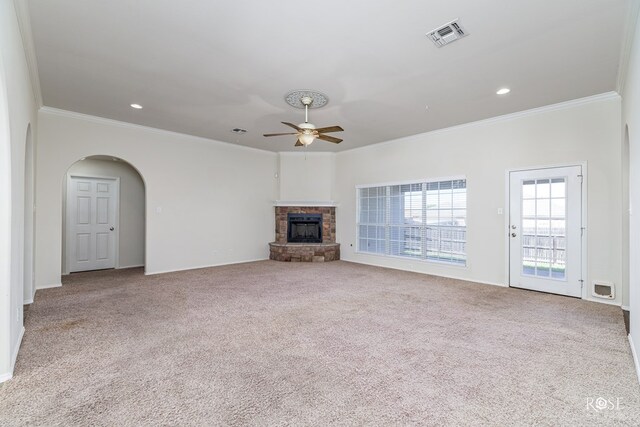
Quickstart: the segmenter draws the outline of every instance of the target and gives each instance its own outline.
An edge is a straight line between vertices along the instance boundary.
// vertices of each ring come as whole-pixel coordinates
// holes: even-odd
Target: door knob
[[[516,233],[511,233],[511,237],[516,237]]]
[[[110,231],[114,231],[114,227],[110,227]]]
[[[512,225],[511,228],[515,230],[516,229],[516,225]]]

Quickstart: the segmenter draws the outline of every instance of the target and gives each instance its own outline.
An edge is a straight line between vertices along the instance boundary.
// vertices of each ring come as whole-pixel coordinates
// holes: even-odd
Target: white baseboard
[[[63,285],[60,283],[53,283],[55,284],[50,284],[38,286],[36,289],[37,290],[47,289],[60,287]]]
[[[9,373],[0,374],[0,383],[10,380],[13,376],[12,372],[7,372]]]
[[[581,298],[585,301],[599,303],[616,306],[621,307],[621,303],[614,300],[610,300],[589,296],[585,297],[587,298]]]
[[[12,354],[11,365],[11,372],[13,372],[22,340],[25,332],[25,328],[26,327],[22,326],[21,330],[14,349],[14,353]]]
[[[392,267],[385,265],[378,264],[369,262],[350,260],[341,259],[341,261],[354,263],[373,266],[377,267],[403,271],[414,273],[434,276],[457,280],[500,287],[508,287],[507,285],[499,283],[477,280],[478,279],[463,278],[458,276],[452,275],[448,275],[437,273],[405,269],[398,267]]]
[[[144,264],[140,264],[138,265],[134,265],[122,266],[118,266],[117,269],[122,269],[137,268],[144,267]]]
[[[37,289],[34,288],[32,293],[31,298],[25,300],[23,304],[26,305],[33,304],[35,300],[35,297]]]
[[[14,369],[18,354],[21,344],[25,331],[24,325],[23,326],[18,337],[14,351],[12,355],[11,360],[10,372],[5,373],[0,375],[0,383],[10,380],[13,376]]]
[[[637,353],[636,352],[633,340],[631,334],[629,334],[628,337],[629,343],[630,345],[636,371],[639,383],[640,383],[640,364]]]
[[[270,258],[262,258],[260,259],[256,259],[237,261],[226,263],[222,263],[205,265],[189,267],[170,270],[154,271],[151,272],[145,271],[144,275],[152,275],[169,273],[176,272],[193,270],[207,268],[222,266],[229,265],[240,264],[252,262],[264,261]]]
[[[630,307],[628,306],[626,306],[622,305],[621,308],[626,311],[630,311]]]

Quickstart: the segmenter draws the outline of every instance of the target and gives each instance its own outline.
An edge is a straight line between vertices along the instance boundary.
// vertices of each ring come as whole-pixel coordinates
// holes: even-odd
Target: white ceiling
[[[287,106],[283,95],[294,89],[316,89],[330,96],[327,107],[310,111],[310,121],[318,126],[341,125],[346,131],[335,135],[345,139],[339,146],[319,141],[310,146],[311,151],[339,151],[491,117],[615,90],[627,0],[470,0],[448,1],[416,0],[328,0],[313,2],[294,0],[269,1],[151,0],[28,0],[44,105],[53,107],[275,151],[293,150],[294,137],[263,138],[262,133],[289,131],[280,121],[303,122],[303,111]],[[424,33],[457,18],[471,35],[442,48],[436,48]],[[512,93],[501,98],[494,93],[499,87],[510,86]],[[241,137],[229,131],[237,126],[249,130]],[[144,105],[142,111],[130,108],[131,102]]]

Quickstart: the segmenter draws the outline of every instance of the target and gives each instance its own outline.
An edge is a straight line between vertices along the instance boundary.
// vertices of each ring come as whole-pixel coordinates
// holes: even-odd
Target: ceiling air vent
[[[457,40],[468,35],[468,34],[461,25],[457,21],[459,20],[456,19],[442,26],[427,33],[427,35],[434,43],[437,47],[441,47]]]

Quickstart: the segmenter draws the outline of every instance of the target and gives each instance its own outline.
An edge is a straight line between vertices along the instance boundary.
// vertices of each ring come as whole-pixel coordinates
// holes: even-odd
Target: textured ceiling
[[[337,151],[615,90],[627,0],[464,0],[449,2],[424,0],[326,1],[318,2],[285,1],[129,0],[28,0],[44,104],[53,107],[275,151],[293,150],[294,137],[263,138],[262,133],[289,131],[280,121],[303,122],[304,113],[287,105],[283,96],[292,89],[315,89],[329,95],[329,105],[310,112],[310,121],[318,126],[341,125],[346,131],[335,135],[345,139],[339,146],[317,140],[309,149],[313,151]],[[471,35],[443,48],[436,48],[424,33],[457,18]],[[498,97],[495,90],[506,85],[513,90],[508,96]],[[235,126],[249,130],[242,136],[230,132]],[[133,102],[144,105],[141,111],[128,106]]]

